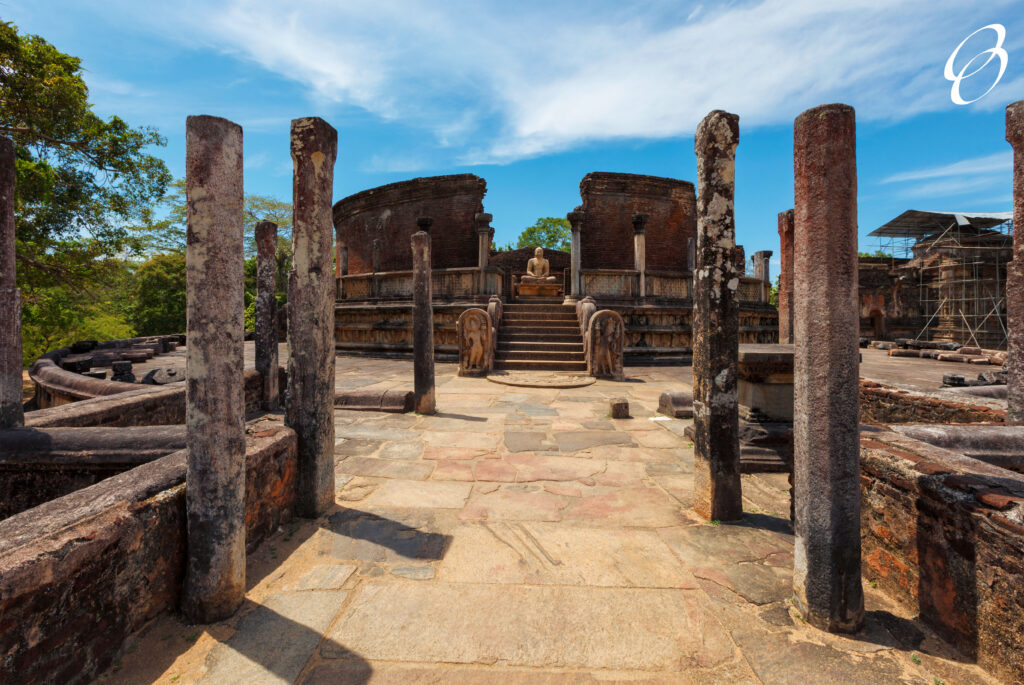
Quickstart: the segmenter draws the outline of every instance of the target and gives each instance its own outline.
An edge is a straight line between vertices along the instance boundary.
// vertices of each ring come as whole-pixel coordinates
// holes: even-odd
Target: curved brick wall
[[[649,215],[646,231],[646,264],[648,270],[688,271],[688,238],[696,238],[696,197],[694,184],[677,179],[621,173],[593,172],[586,175],[580,183],[582,208],[585,213],[581,233],[581,267],[585,269],[634,269],[632,215],[638,213]]]
[[[412,269],[410,238],[417,231],[416,218],[425,216],[432,217],[432,268],[439,269],[477,266],[478,241],[474,221],[475,215],[483,211],[483,198],[486,192],[486,182],[480,177],[469,174],[417,178],[366,190],[340,200],[333,206],[333,218],[338,242],[348,247],[348,274],[368,273],[373,271],[373,241],[380,238],[380,271],[403,271]]]

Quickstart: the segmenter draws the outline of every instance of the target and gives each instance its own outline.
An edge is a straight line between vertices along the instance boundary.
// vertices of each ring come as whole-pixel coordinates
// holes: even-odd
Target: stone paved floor
[[[806,626],[791,607],[792,534],[788,521],[788,486],[784,475],[743,476],[746,518],[739,524],[706,523],[692,513],[692,448],[681,432],[688,422],[654,416],[660,392],[688,388],[689,368],[629,368],[626,383],[603,382],[567,390],[519,388],[455,377],[455,365],[439,364],[437,416],[336,412],[337,507],[318,521],[292,521],[249,557],[247,602],[233,619],[210,626],[188,626],[172,615],[160,617],[131,645],[103,683],[608,683],[988,683],[983,671],[961,660],[927,630],[867,585],[867,629],[851,638],[830,635]],[[338,359],[338,389],[409,386],[412,362]],[[628,396],[633,419],[608,419],[609,397]]]

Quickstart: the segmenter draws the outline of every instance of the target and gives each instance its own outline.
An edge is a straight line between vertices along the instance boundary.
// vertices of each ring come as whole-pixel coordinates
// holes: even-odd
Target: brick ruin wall
[[[1024,476],[890,433],[873,434],[864,433],[861,442],[862,524],[863,577],[882,589],[958,649],[1006,682],[1024,681]]]
[[[860,422],[866,424],[913,423],[938,424],[1005,423],[1007,414],[1003,409],[970,402],[968,397],[945,398],[886,385],[861,378],[860,385]]]
[[[439,269],[478,266],[478,238],[475,226],[475,215],[482,212],[486,185],[485,180],[470,173],[413,179],[366,190],[340,200],[333,206],[333,219],[338,243],[348,248],[348,274],[373,273],[374,239],[379,240],[380,272],[412,270],[411,237],[417,230],[416,218],[431,217],[434,225],[430,228],[432,268]]]
[[[690,239],[696,240],[696,196],[693,184],[682,180],[641,175],[600,172],[586,174],[579,185],[584,216],[581,232],[581,268],[586,269],[634,269],[632,215],[639,213],[649,215],[645,236],[646,269],[679,272],[688,271],[688,246]]]

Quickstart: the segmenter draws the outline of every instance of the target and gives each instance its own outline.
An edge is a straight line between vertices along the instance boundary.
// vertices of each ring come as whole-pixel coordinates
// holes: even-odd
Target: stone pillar
[[[742,277],[746,276],[746,263],[745,250],[742,245],[736,245],[734,248],[733,262],[736,267],[738,275]]]
[[[1010,104],[1006,110],[1006,138],[1013,148],[1013,213],[1014,233],[1013,260],[1008,264],[1006,289],[1008,322],[1008,418],[1011,423],[1024,424],[1024,100]]]
[[[486,294],[486,281],[485,270],[488,265],[491,238],[492,234],[490,223],[493,217],[488,213],[477,213],[475,216],[475,221],[478,238],[478,287],[477,292],[482,295]]]
[[[754,277],[759,279],[764,282],[770,284],[770,258],[774,253],[771,251],[759,251],[754,253],[753,257],[754,261]]]
[[[414,397],[415,411],[422,414],[432,414],[436,412],[434,373],[434,344],[433,325],[430,240],[429,230],[433,220],[427,217],[417,218],[417,224],[420,230],[412,236],[414,302],[413,307],[414,385]]]
[[[187,272],[186,422],[188,451],[186,485],[187,535],[187,561],[182,609],[189,620],[200,623],[216,622],[233,614],[243,600],[245,588],[245,464],[243,363],[244,309],[242,128],[223,118],[190,115],[186,124]]]
[[[794,210],[791,209],[778,214],[778,230],[780,238],[780,252],[781,264],[778,297],[779,339],[780,344],[793,344],[793,244]]]
[[[645,227],[649,217],[645,214],[635,214],[631,217],[634,229],[634,269],[639,272],[639,297],[642,301],[646,296],[645,272],[646,268],[645,233]]]
[[[374,273],[380,272],[381,266],[381,240],[378,238],[374,238],[372,245],[372,269]]]
[[[687,270],[692,273],[695,269],[696,263],[696,244],[695,239],[692,237],[687,240]]]
[[[22,393],[21,299],[16,280],[15,205],[15,190],[16,170],[14,145],[11,138],[0,138],[0,428],[10,428],[24,426]]]
[[[317,116],[292,120],[291,129],[291,153],[294,166],[293,183],[292,269],[289,276],[288,317],[288,387],[285,423],[296,431],[298,463],[296,509],[300,516],[313,518],[321,515],[334,504],[334,406],[335,384],[334,309],[333,287],[330,279],[333,241],[332,218],[333,171],[337,153],[337,131]]]
[[[571,231],[571,275],[570,296],[567,301],[571,304],[576,302],[582,297],[581,288],[581,230],[584,214],[580,209],[567,213],[567,219],[570,223]]]
[[[694,478],[694,510],[707,520],[736,520],[742,517],[742,506],[738,428],[738,302],[739,268],[735,261],[734,184],[735,151],[739,140],[738,115],[716,110],[707,115],[697,128],[694,144],[698,162],[698,216],[694,305],[694,343],[693,347],[695,459]]]
[[[279,408],[278,367],[278,338],[276,288],[277,225],[269,221],[260,221],[255,228],[255,235],[257,247],[257,293],[255,303],[255,358],[256,368],[262,376],[261,406],[268,411],[273,411]]]
[[[795,206],[794,215],[794,427],[795,553],[793,583],[796,606],[811,625],[834,632],[858,631],[864,618],[861,578],[858,345],[859,339],[857,236],[857,192],[854,108],[834,103],[807,110],[796,118],[794,136]]]
[[[348,275],[348,249],[346,244],[339,244],[338,248],[339,276],[343,276]]]

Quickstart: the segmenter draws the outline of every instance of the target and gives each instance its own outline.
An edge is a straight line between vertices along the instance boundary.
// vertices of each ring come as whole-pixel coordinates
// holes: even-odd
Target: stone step
[[[504,304],[503,311],[507,313],[516,312],[533,312],[538,311],[563,312],[575,315],[575,307],[572,305],[562,305],[550,304],[546,305],[540,304],[513,304]]]
[[[508,331],[501,329],[498,336],[498,344],[517,342],[544,343],[575,343],[582,344],[582,337],[578,329],[565,333],[556,332],[538,333],[529,330],[519,331]]]
[[[520,305],[523,304],[555,304],[562,305],[564,301],[564,297],[520,296],[512,304]]]
[[[537,360],[525,361],[515,360],[503,361],[495,360],[494,367],[497,370],[523,370],[556,371],[586,372],[586,363],[573,361],[535,361]]]
[[[579,327],[576,323],[571,321],[545,320],[531,320],[529,321],[513,321],[503,322],[499,330],[509,330],[524,331],[537,330],[562,329],[579,331]]]
[[[530,350],[512,351],[499,349],[495,356],[495,361],[552,361],[557,360],[562,361],[585,362],[583,351],[573,352],[568,351]]]
[[[530,323],[537,322],[541,323],[550,322],[557,322],[563,325],[575,325],[577,322],[575,315],[565,315],[554,313],[516,313],[503,315],[502,325]]]
[[[570,342],[559,342],[531,340],[517,341],[502,341],[499,336],[498,350],[517,351],[524,351],[531,350],[546,351],[583,352],[583,345],[582,340]]]

